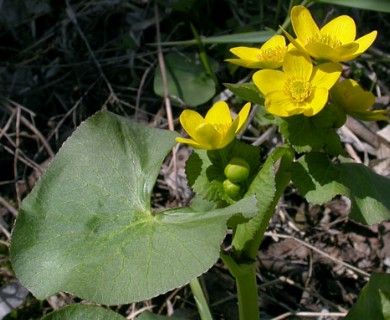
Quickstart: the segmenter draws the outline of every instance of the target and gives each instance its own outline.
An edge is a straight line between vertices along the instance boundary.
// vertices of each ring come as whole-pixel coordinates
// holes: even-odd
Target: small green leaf
[[[179,103],[183,103],[191,107],[195,107],[207,102],[209,100],[215,95],[216,89],[214,81],[204,68],[200,60],[195,55],[183,54],[173,52],[165,56],[165,63],[169,94],[170,94],[171,98],[176,99]],[[164,97],[164,87],[161,74],[161,70],[157,66],[154,79],[154,90],[157,95]],[[212,72],[216,72],[218,68],[218,63],[213,59],[209,57],[208,62]]]
[[[264,99],[261,94],[260,92],[255,85],[250,83],[240,84],[234,84],[224,83],[224,86],[236,95],[246,101],[250,102],[254,104],[263,105],[264,103]]]
[[[256,213],[256,201],[254,197],[245,199],[227,208],[198,212],[188,207],[154,213],[150,201],[153,188],[165,155],[175,144],[176,133],[142,126],[108,112],[99,112],[82,124],[65,143],[47,170],[28,197],[23,201],[12,236],[10,254],[14,270],[21,283],[39,299],[43,299],[59,291],[66,291],[85,299],[104,304],[121,304],[144,300],[185,284],[210,268],[219,257],[220,245],[225,236],[227,219],[238,213],[248,218]]]
[[[390,319],[390,274],[373,273],[369,281],[362,290],[357,301],[353,306],[345,318],[345,320],[358,320],[365,319],[386,320]]]
[[[333,119],[333,113],[330,108],[326,108],[314,117],[307,117],[303,115],[298,115],[285,118],[280,118],[279,123],[279,128],[281,132],[297,152],[301,153],[313,151],[325,151],[334,155],[338,155],[343,153],[339,136],[336,132],[335,123],[335,119]]]
[[[254,32],[250,32],[230,34],[229,35],[215,36],[206,37],[202,36],[200,38],[203,44],[242,44],[246,43],[255,44],[260,44],[267,41],[270,38],[275,35],[275,31],[256,31]],[[166,42],[162,42],[161,45],[170,46],[196,45],[198,45],[198,41],[195,39],[191,40]]]
[[[315,0],[318,2],[337,5],[346,6],[354,8],[361,9],[377,11],[382,12],[386,12],[390,13],[390,4],[388,0],[369,0],[371,1],[363,0]]]
[[[292,165],[292,179],[300,192],[309,201],[316,204],[322,204],[330,200],[337,195],[344,195],[351,199],[352,206],[351,210],[350,217],[355,220],[362,223],[371,225],[390,219],[390,199],[389,195],[390,185],[390,179],[386,178],[375,173],[364,165],[352,163],[333,164],[324,153],[310,153],[301,158]]]
[[[124,320],[125,318],[118,314],[108,309],[102,307],[89,305],[75,304],[71,304],[53,312],[43,317],[41,320],[105,320],[109,319],[112,320]]]

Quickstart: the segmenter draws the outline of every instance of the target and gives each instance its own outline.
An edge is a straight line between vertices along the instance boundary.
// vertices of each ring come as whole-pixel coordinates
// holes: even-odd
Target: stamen
[[[306,44],[313,43],[320,43],[325,44],[333,48],[336,48],[342,45],[342,42],[338,39],[331,35],[327,34],[321,34],[319,33],[314,36],[308,39],[307,38]]]
[[[284,89],[286,94],[290,96],[294,102],[302,102],[304,101],[310,96],[311,92],[311,84],[310,82],[295,78],[291,78],[286,81]]]
[[[282,60],[287,50],[287,47],[275,46],[277,47],[270,48],[263,50],[258,54],[257,59],[260,61],[266,61],[275,60],[277,61]]]

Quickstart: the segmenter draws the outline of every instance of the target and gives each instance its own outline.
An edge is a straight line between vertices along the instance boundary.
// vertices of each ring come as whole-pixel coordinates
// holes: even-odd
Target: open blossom
[[[261,70],[256,72],[253,76],[253,82],[265,97],[265,107],[269,113],[279,116],[284,117],[300,114],[307,116],[313,116],[322,110],[328,100],[328,94],[329,90],[336,82],[341,74],[342,68],[340,64],[331,62],[321,64],[314,67],[311,61],[308,57],[297,50],[294,50],[286,54],[283,64],[283,71],[277,70]]]
[[[231,52],[239,58],[237,59],[226,59],[226,61],[248,68],[263,69],[265,68],[274,69],[281,67],[287,48],[286,44],[285,37],[281,35],[275,35],[263,44],[260,48],[248,47],[235,47],[230,49]]]
[[[177,142],[187,144],[195,148],[210,150],[221,149],[228,145],[244,127],[250,111],[250,103],[245,104],[233,122],[227,102],[219,101],[212,106],[204,118],[197,112],[192,110],[184,110],[180,116],[180,123],[191,139],[179,137],[175,139]]]
[[[368,91],[364,91],[356,81],[352,79],[346,79],[334,85],[330,92],[330,96],[333,103],[338,106],[344,109],[345,112],[356,118],[367,121],[389,120],[388,111],[384,110],[375,110],[369,111],[368,109],[372,107],[375,102],[375,98],[373,94]]]
[[[320,29],[315,22],[308,9],[302,6],[294,6],[291,11],[291,20],[293,28],[297,38],[295,39],[285,31],[286,35],[296,48],[306,52],[311,56],[319,60],[326,60],[336,62],[343,62],[351,60],[355,58],[367,50],[375,40],[377,35],[377,31],[373,31],[357,39],[356,39],[356,25],[353,19],[347,15],[343,15],[335,18],[329,22]]]

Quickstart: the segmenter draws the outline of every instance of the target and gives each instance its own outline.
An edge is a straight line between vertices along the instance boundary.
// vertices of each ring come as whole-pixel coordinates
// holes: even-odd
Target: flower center
[[[329,46],[332,48],[336,48],[342,45],[342,43],[340,40],[333,36],[328,34],[323,34],[319,33],[314,36],[308,39],[307,38],[306,44],[313,43],[321,43]]]
[[[291,78],[286,81],[284,89],[285,89],[285,93],[291,97],[294,102],[302,102],[308,98],[310,96],[311,92],[311,83],[307,81],[302,80],[302,79]]]
[[[287,50],[287,47],[275,46],[277,47],[270,48],[263,50],[257,55],[257,59],[260,61],[268,61],[272,60],[281,61],[283,58]]]
[[[213,123],[211,123],[212,125],[218,133],[222,136],[224,136],[230,127],[230,124]]]

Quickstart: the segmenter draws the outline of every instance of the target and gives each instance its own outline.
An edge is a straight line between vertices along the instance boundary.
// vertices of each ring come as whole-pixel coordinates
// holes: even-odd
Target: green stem
[[[258,293],[257,288],[255,263],[242,264],[238,264],[232,257],[225,254],[226,253],[221,252],[221,258],[222,260],[228,268],[230,272],[234,277],[236,281],[239,315],[239,320],[258,320],[259,318]]]
[[[197,277],[196,279],[191,280],[190,283],[191,290],[193,294],[198,310],[200,316],[202,320],[213,320],[208,304],[204,295],[204,293]]]

